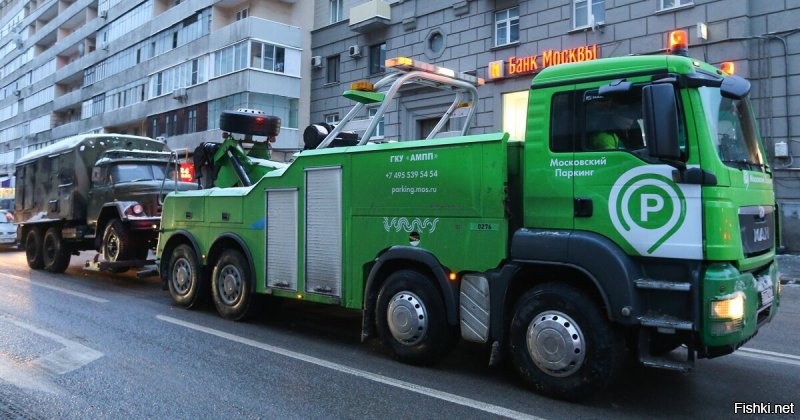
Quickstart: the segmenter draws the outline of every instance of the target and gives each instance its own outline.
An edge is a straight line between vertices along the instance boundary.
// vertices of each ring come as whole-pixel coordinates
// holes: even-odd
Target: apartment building
[[[13,182],[13,164],[21,155],[71,135],[95,132],[126,133],[161,138],[173,149],[194,148],[200,141],[218,141],[221,136],[218,124],[220,111],[243,107],[263,110],[282,119],[282,133],[274,148],[279,158],[300,148],[299,128],[308,123],[310,41],[312,2],[288,0],[165,0],[3,0],[0,5],[0,175],[8,185]]]
[[[782,214],[782,244],[792,250],[800,250],[800,158],[800,115],[800,0],[450,0],[444,1],[316,0],[312,35],[311,122],[337,122],[352,105],[340,96],[353,80],[378,81],[384,74],[384,57],[406,56],[484,77],[488,83],[479,89],[480,101],[472,133],[506,131],[519,140],[524,134],[524,114],[530,82],[537,70],[560,61],[552,58],[589,50],[599,58],[664,52],[669,31],[685,28],[689,34],[689,55],[716,65],[731,61],[737,73],[753,82],[751,94],[775,179],[777,200]],[[394,140],[424,138],[441,114],[444,102],[427,92],[406,93],[398,109],[391,109],[380,125],[375,139]]]

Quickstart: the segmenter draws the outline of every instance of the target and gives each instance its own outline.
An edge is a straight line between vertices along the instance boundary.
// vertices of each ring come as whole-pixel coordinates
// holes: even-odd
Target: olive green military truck
[[[72,255],[78,255],[78,251],[95,249],[102,253],[106,264],[100,267],[113,272],[120,272],[144,263],[149,249],[155,245],[161,214],[160,195],[163,189],[193,189],[195,184],[178,182],[171,180],[174,167],[169,166],[171,153],[163,142],[144,137],[113,134],[87,134],[67,138],[23,156],[16,165],[15,220],[18,224],[18,237],[26,254],[28,265],[34,269],[44,269],[51,272],[63,272],[69,264]]]

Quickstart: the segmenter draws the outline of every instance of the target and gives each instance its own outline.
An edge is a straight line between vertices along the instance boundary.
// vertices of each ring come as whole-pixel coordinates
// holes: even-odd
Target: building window
[[[380,44],[371,46],[369,52],[369,58],[370,74],[375,74],[385,72],[386,48],[385,42]]]
[[[334,23],[338,22],[342,20],[343,10],[343,0],[329,0],[330,10],[330,23]]]
[[[578,28],[591,27],[597,24],[604,23],[605,19],[604,4],[604,0],[576,0],[573,2],[574,20],[574,28]],[[590,3],[592,7],[588,7]]]
[[[193,133],[197,131],[197,108],[191,108],[186,111],[185,122],[185,126],[184,133]]]
[[[331,114],[326,114],[324,115],[325,123],[332,125],[336,125],[339,121],[339,114],[337,113],[333,113]]]
[[[279,47],[272,45],[253,41],[251,44],[251,62],[250,67],[268,70],[278,72],[284,72],[285,60],[285,50],[283,47]]]
[[[173,112],[166,115],[166,125],[165,134],[167,137],[179,134],[178,133],[177,120],[177,112]]]
[[[501,11],[495,13],[495,46],[500,46],[515,43],[519,41],[519,7],[514,7],[512,8]]]
[[[335,83],[339,82],[339,76],[340,58],[337,54],[336,56],[327,57],[327,61],[326,72],[327,72],[326,83]]]
[[[674,8],[688,5],[693,4],[693,0],[660,0],[660,8],[661,10]]]
[[[385,118],[381,117],[370,139],[384,139],[384,119]],[[373,107],[368,109],[368,117],[371,119],[375,117],[377,113],[378,107]]]
[[[235,20],[238,21],[247,18],[249,14],[249,8],[245,8],[240,10],[235,13]]]

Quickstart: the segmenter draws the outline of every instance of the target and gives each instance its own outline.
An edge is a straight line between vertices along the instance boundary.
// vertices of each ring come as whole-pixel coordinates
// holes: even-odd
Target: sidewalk
[[[781,284],[800,284],[800,255],[796,254],[785,254],[783,255],[778,255],[777,257],[780,274]]]

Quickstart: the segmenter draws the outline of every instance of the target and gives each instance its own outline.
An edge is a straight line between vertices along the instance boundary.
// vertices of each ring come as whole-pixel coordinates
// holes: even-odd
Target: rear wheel
[[[196,306],[198,303],[203,301],[207,295],[207,281],[202,275],[202,269],[193,248],[185,244],[181,244],[173,250],[170,256],[168,271],[168,283],[170,294],[175,304],[188,309]]]
[[[232,320],[243,320],[249,315],[252,299],[250,288],[253,280],[245,257],[237,250],[230,249],[224,251],[220,257],[213,271],[212,278],[212,295],[215,306],[220,316]]]
[[[45,270],[56,273],[63,273],[69,265],[71,254],[66,244],[65,244],[57,227],[50,227],[45,233],[43,241],[43,266]]]
[[[44,267],[43,252],[43,240],[41,230],[37,227],[30,227],[25,237],[25,247],[26,257],[29,267],[33,269],[41,269]]]
[[[580,291],[565,284],[548,283],[537,286],[523,295],[517,304],[509,332],[510,348],[516,370],[522,379],[537,392],[556,398],[570,400],[581,399],[609,384],[620,370],[625,359],[625,343],[623,335],[611,325],[597,304]]]
[[[413,270],[401,270],[390,275],[386,280],[378,296],[376,310],[377,330],[382,339],[402,362],[414,364],[431,364],[439,360],[453,348],[457,337],[457,329],[447,324],[445,309],[441,296],[429,277]]]

